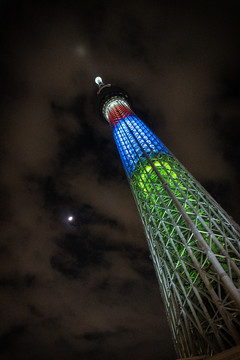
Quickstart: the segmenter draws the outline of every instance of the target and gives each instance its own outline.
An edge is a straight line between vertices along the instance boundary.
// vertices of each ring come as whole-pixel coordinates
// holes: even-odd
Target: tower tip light
[[[95,82],[99,87],[103,85],[104,85],[104,84],[101,77],[99,77],[99,76],[95,78]]]

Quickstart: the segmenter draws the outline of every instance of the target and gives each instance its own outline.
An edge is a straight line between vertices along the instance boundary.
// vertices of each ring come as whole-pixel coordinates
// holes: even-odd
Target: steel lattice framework
[[[182,358],[200,354],[212,355],[239,343],[240,318],[239,314],[240,304],[239,282],[240,278],[240,237],[239,228],[220,206],[136,115],[130,108],[127,94],[122,91],[99,82],[100,111],[112,127],[113,133],[144,227],[153,262],[166,308],[167,315],[169,320],[177,353]]]

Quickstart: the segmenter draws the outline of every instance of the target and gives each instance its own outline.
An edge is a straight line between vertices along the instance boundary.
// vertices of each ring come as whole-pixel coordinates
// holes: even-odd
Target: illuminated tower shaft
[[[189,173],[131,109],[128,96],[123,90],[102,83],[101,79],[97,78],[99,89],[98,93],[99,109],[102,115],[110,124],[145,230],[150,250],[170,324],[177,353],[182,358],[201,354],[212,355],[239,344],[240,319],[239,315],[240,303],[239,283],[240,277],[240,237],[239,228],[198,182]]]

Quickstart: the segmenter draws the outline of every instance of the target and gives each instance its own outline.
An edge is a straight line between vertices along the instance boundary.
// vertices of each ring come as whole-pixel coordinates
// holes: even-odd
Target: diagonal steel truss
[[[239,282],[240,278],[240,235],[238,227],[220,206],[169,151],[138,117],[134,114],[125,100],[114,97],[105,106],[104,113],[106,118],[112,126],[114,137],[127,174],[128,178],[144,227],[155,269],[166,308],[166,312],[169,320],[177,353],[181,357],[186,357],[203,354],[212,355],[240,343],[240,318],[239,314],[240,304]]]

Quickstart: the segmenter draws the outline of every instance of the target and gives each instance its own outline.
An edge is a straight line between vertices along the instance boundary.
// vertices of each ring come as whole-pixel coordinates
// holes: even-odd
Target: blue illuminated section
[[[143,154],[142,147],[150,157],[159,154],[171,154],[168,150],[160,141],[142,121],[133,113],[132,114],[122,118],[116,125],[113,129],[113,133],[120,155],[122,161],[128,176],[131,177],[132,173],[134,170],[139,159]],[[139,143],[141,146],[140,148]]]

